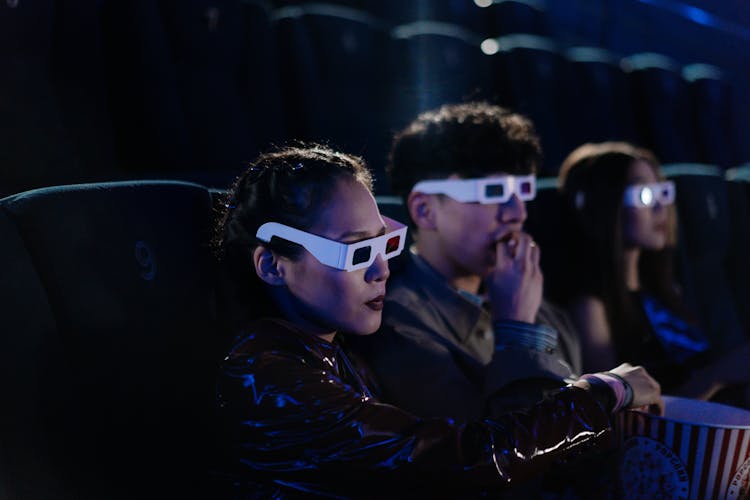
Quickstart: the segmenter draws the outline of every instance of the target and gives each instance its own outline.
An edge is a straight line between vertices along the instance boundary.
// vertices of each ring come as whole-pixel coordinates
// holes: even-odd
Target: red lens
[[[528,195],[531,194],[532,190],[532,183],[528,181],[520,183],[520,193],[524,195]]]
[[[386,246],[385,253],[388,254],[398,250],[401,238],[399,234],[396,236],[392,237],[387,241]]]

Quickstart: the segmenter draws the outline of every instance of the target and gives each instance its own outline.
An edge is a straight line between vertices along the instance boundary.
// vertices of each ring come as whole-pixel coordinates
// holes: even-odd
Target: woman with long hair
[[[586,143],[569,154],[559,171],[559,182],[566,214],[566,234],[571,275],[568,279],[571,315],[582,336],[584,370],[595,370],[625,361],[644,365],[662,385],[663,392],[709,400],[720,390],[730,385],[747,383],[750,378],[750,348],[745,344],[728,355],[717,358],[705,333],[700,330],[682,301],[674,278],[672,257],[676,238],[675,185],[664,179],[654,154],[646,150],[624,142]]]

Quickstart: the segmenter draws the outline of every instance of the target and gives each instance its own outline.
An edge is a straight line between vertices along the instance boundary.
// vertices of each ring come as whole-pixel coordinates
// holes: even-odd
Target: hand
[[[624,363],[615,368],[610,370],[610,372],[620,376],[630,385],[633,391],[633,400],[628,408],[650,407],[657,406],[659,414],[663,413],[664,404],[661,398],[661,389],[659,383],[649,375],[647,371],[641,366],[633,366],[627,363]]]
[[[496,249],[496,262],[493,271],[486,277],[486,281],[491,307],[493,319],[498,320],[506,319],[531,323],[535,322],[536,316],[542,301],[543,287],[543,275],[539,266],[540,250],[527,233],[516,233],[506,242],[498,242]]]

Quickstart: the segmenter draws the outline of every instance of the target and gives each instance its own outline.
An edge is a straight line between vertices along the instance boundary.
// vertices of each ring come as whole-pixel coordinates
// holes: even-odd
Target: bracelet
[[[597,385],[604,383],[614,395],[615,401],[612,410],[613,413],[628,406],[632,401],[633,396],[631,387],[622,377],[606,372],[582,375],[580,378],[590,383],[593,382]]]
[[[633,401],[634,397],[634,393],[631,385],[621,376],[615,373],[609,371],[604,373],[617,379],[621,382],[625,389],[625,396],[622,407],[626,408],[630,407]]]

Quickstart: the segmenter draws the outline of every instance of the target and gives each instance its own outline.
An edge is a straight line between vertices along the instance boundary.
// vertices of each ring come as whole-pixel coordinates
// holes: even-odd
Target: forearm
[[[495,350],[492,360],[486,369],[485,394],[490,401],[500,394],[506,400],[509,396],[509,389],[512,385],[521,386],[530,381],[540,381],[546,390],[550,382],[555,382],[562,386],[574,375],[569,365],[562,360],[557,348],[557,336],[555,330],[542,325],[503,320],[494,322]],[[524,393],[518,395],[524,398]]]
[[[513,484],[524,481],[546,469],[552,462],[569,456],[577,450],[582,451],[608,439],[611,431],[608,411],[588,392],[576,387],[568,387],[539,403],[528,411],[513,413],[497,419],[492,419],[485,421],[493,433],[492,438],[498,472],[506,484]]]
[[[240,462],[248,471],[263,472],[276,480],[313,481],[323,488],[350,479],[383,476],[383,481],[402,481],[406,484],[417,484],[428,479],[442,485],[459,484],[466,488],[485,488],[504,487],[524,481],[545,469],[552,462],[606,434],[609,428],[606,411],[585,391],[575,388],[564,389],[529,410],[465,426],[457,426],[444,419],[420,419],[396,407],[366,400],[331,378],[321,381],[320,372],[315,377],[297,376],[291,368],[283,371],[297,381],[305,378],[306,384],[283,387],[275,379],[272,385],[263,384],[261,377],[254,377],[256,385],[247,386],[247,376],[224,378],[222,388],[227,428],[234,430],[233,448]]]

